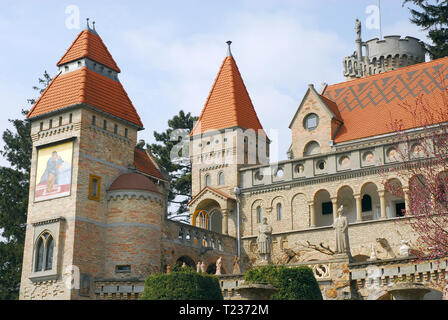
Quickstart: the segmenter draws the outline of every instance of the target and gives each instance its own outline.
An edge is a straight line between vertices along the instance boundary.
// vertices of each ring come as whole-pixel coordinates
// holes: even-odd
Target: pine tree
[[[182,110],[178,114],[168,121],[168,129],[163,133],[154,132],[155,141],[162,143],[148,145],[149,149],[156,157],[160,165],[166,170],[170,177],[170,189],[168,197],[168,201],[173,205],[178,206],[177,211],[177,215],[188,211],[187,204],[191,199],[191,165],[189,157],[189,134],[193,128],[194,123],[198,118],[193,116],[189,113],[185,114]]]
[[[17,299],[18,297],[22,265],[24,243],[29,190],[30,166],[31,162],[32,144],[30,133],[31,126],[29,121],[22,119],[17,119],[13,120],[8,120],[12,123],[15,132],[8,129],[4,131],[2,137],[5,143],[3,150],[0,153],[10,163],[10,167],[0,167],[0,235],[6,240],[0,243],[0,300],[11,299]],[[39,78],[39,87],[35,86],[34,89],[41,93],[50,82],[51,78],[45,70],[43,78]],[[35,99],[27,99],[30,106],[35,103]],[[23,109],[22,113],[25,117],[29,110]]]
[[[431,1],[427,0],[404,0],[403,5],[410,2],[414,4],[416,8],[409,8],[412,17],[409,21],[423,28],[423,30],[428,31],[428,36],[431,40],[433,44],[425,44],[426,49],[432,59],[442,58],[443,57],[448,56],[448,0],[435,0]]]

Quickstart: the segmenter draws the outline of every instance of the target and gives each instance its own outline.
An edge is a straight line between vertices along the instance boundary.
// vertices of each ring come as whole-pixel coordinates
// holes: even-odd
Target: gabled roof
[[[190,206],[198,199],[204,194],[208,191],[213,193],[221,198],[233,200],[236,200],[236,198],[218,189],[208,186],[203,189],[194,197],[193,197],[187,205]]]
[[[27,115],[27,118],[32,118],[67,107],[79,104],[84,104],[127,121],[141,128],[144,127],[136,110],[120,82],[116,81],[83,67],[84,68],[61,75],[57,75],[48,86]]]
[[[163,175],[160,169],[153,158],[152,160],[149,154],[144,150],[139,149],[135,149],[134,156],[134,163],[138,171],[145,174],[158,179],[165,181],[167,181],[167,180]]]
[[[256,113],[234,58],[230,54],[224,60],[219,71],[198,121],[192,131],[191,135],[195,135],[203,133],[207,131],[219,130],[227,128],[240,127],[244,129],[253,129],[258,135],[258,130],[263,130],[263,134],[266,135]]]
[[[442,110],[447,109],[445,93],[448,76],[448,57],[422,63],[367,77],[328,86],[322,95],[333,103],[339,112],[343,122],[342,126],[335,138],[335,142],[339,143],[391,133],[394,131],[390,124],[397,119],[401,122],[403,130],[421,127],[405,105],[416,107],[418,99],[422,101],[429,112],[434,112],[436,117]]]
[[[80,33],[64,55],[57,64],[57,66],[83,58],[88,58],[92,60],[118,72],[121,72],[99,35],[93,32],[89,28]]]

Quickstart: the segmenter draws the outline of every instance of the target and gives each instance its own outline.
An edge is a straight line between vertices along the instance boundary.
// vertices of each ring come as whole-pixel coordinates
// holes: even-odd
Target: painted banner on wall
[[[71,188],[72,170],[73,141],[38,149],[36,178],[35,201],[41,201],[70,195]]]

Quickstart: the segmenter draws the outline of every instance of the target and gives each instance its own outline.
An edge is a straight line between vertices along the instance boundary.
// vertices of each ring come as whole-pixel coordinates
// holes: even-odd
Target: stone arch
[[[310,142],[306,143],[303,153],[303,156],[310,156],[314,155],[319,154],[321,153],[321,149],[320,144],[316,141],[312,140],[314,141],[308,141]]]
[[[356,202],[354,196],[354,191],[352,187],[348,185],[343,185],[345,186],[340,187],[337,192],[338,203],[338,207],[342,205],[344,206],[344,214],[347,218],[349,222],[349,223],[353,223],[357,221],[356,208]]]
[[[361,186],[360,191],[361,200],[363,200],[365,195],[369,196],[371,200],[371,210],[362,210],[362,216],[364,221],[375,220],[380,219],[381,215],[380,200],[378,192],[379,188],[376,182],[371,181],[367,181]]]
[[[193,259],[190,257],[186,255],[185,255],[178,258],[175,263],[176,265],[181,266],[182,266],[184,262],[186,265],[191,267],[194,268],[196,267],[196,265]]]
[[[216,258],[212,260],[208,264],[206,271],[207,274],[216,274],[216,261],[219,259],[217,258]],[[223,264],[221,267],[221,274],[223,275],[227,274],[227,272]]]
[[[223,216],[221,212],[222,211],[217,208],[216,208],[212,210],[209,215],[209,230],[219,233],[222,233]]]
[[[308,203],[309,201],[304,193],[300,193],[294,195],[291,201],[291,224],[293,230],[298,229],[304,229],[310,227],[310,212]]]
[[[331,195],[329,191],[325,189],[321,189],[315,193],[314,198],[315,221],[317,227],[322,226],[331,226],[333,223],[335,212],[333,212],[333,205],[331,199]]]
[[[386,205],[386,213],[388,218],[392,218],[397,217],[404,216],[404,212],[406,208],[402,182],[399,178],[392,177],[385,182],[385,186],[386,192],[385,191]]]

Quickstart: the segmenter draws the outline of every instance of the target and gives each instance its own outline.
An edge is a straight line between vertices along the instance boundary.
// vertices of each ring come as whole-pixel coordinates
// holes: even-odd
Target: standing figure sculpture
[[[270,264],[271,244],[272,227],[267,224],[267,218],[263,218],[263,223],[260,227],[259,230],[259,234],[257,239],[259,258],[260,256],[260,263],[266,264]]]
[[[348,221],[347,217],[343,216],[344,212],[343,206],[340,206],[338,210],[338,216],[335,220],[333,226],[335,230],[336,244],[336,254],[349,255],[350,253],[348,233]]]
[[[216,275],[221,275],[222,273],[221,274],[222,261],[222,257],[219,257],[216,263]]]
[[[200,267],[201,267],[201,271],[202,273],[206,273],[206,266],[204,262],[205,261],[202,261]]]
[[[197,265],[196,266],[196,272],[199,273],[201,272],[201,261],[198,261]]]

